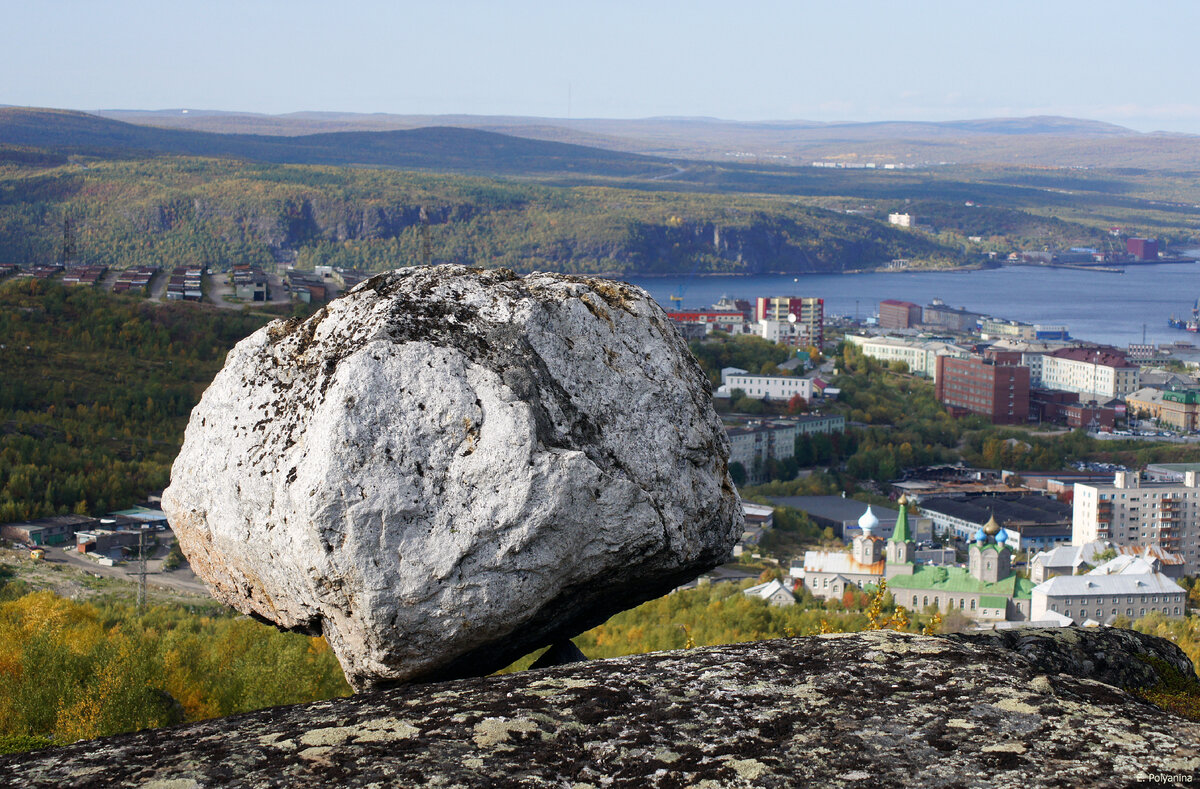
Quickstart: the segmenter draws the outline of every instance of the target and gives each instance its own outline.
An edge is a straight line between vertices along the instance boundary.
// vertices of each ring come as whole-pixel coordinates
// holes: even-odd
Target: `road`
[[[164,571],[162,565],[173,539],[169,532],[159,532],[160,541],[165,534],[166,539],[153,554],[156,558],[147,558],[147,585],[207,596],[209,592],[205,586],[191,571],[186,565],[173,571]],[[73,547],[70,551],[55,547],[47,550],[46,561],[53,563],[61,562],[85,571],[94,575],[127,581],[136,582],[137,564],[136,560],[110,567],[102,565],[96,561],[76,552]]]

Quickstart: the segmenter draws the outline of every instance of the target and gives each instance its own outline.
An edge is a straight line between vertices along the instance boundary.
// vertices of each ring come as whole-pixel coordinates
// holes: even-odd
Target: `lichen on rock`
[[[619,611],[661,594],[724,560],[741,529],[740,503],[727,471],[728,441],[712,407],[707,381],[660,307],[641,289],[611,281],[440,266],[410,268],[372,278],[305,321],[276,322],[239,343],[193,413],[162,504],[192,566],[218,598],[247,613],[287,628],[325,634],[356,689],[404,681],[484,674],[555,639],[572,636]]]
[[[1086,661],[1060,660],[1065,650],[1077,656],[1104,654],[1110,663],[1188,664],[1177,647],[1154,637],[1108,629],[1027,631],[1023,650],[1014,653],[1001,638],[923,636],[887,631],[800,638],[650,654],[498,676],[391,689],[308,705],[280,708],[0,758],[0,786],[41,787],[159,786],[332,787],[408,786],[815,787],[1126,787],[1152,778],[1184,785],[1200,780],[1200,724],[1170,714],[1088,672]]]

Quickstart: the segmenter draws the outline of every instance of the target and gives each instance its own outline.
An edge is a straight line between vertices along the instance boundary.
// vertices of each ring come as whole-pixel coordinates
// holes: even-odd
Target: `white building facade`
[[[747,397],[754,399],[766,399],[787,401],[797,394],[807,401],[812,399],[812,381],[808,378],[787,376],[755,375],[731,372],[726,375],[723,370],[723,383],[713,395],[717,397],[730,397],[734,389],[741,389]]]

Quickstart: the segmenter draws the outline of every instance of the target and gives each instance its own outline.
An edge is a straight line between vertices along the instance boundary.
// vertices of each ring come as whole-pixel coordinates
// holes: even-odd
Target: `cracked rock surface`
[[[486,674],[541,646],[579,633],[619,611],[653,598],[723,561],[742,530],[741,506],[727,469],[728,439],[712,408],[709,383],[661,308],[641,289],[607,280],[440,266],[403,269],[366,281],[304,322],[276,321],[238,344],[194,410],[162,504],[192,567],[219,599],[253,616],[296,630],[325,634],[354,688]]]
[[[1116,630],[1037,630],[1018,652],[994,638],[922,636],[887,631],[812,637],[651,654],[506,675],[384,690],[309,705],[284,707],[178,727],[125,735],[0,759],[0,785],[28,787],[104,787],[113,785],[185,789],[232,786],[379,787],[387,786],[700,787],[1057,787],[1138,785],[1141,776],[1177,776],[1175,784],[1200,781],[1200,723],[1184,720],[1085,674],[1085,663],[1053,656],[1106,654],[1108,661],[1142,663],[1147,655],[1192,670],[1183,653],[1163,640]],[[1141,681],[1157,682],[1153,669]]]

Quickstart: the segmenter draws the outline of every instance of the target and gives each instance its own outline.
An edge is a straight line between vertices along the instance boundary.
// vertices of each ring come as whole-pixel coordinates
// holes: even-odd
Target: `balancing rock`
[[[489,673],[533,649],[578,634],[615,613],[662,594],[724,560],[742,531],[741,504],[728,472],[729,442],[711,404],[710,385],[666,315],[643,290],[607,280],[436,265],[374,276],[305,321],[276,321],[238,344],[192,414],[162,505],[190,563],[216,597],[239,610],[287,629],[325,635],[355,689]]]

